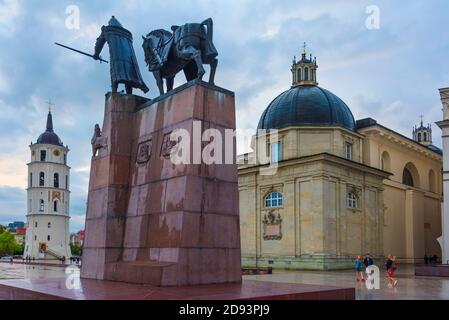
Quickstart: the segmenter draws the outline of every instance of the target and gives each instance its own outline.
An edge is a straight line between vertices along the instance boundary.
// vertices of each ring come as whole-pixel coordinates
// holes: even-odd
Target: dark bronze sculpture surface
[[[125,85],[126,91],[128,94],[132,94],[133,87],[140,89],[145,93],[149,91],[142,78],[137,61],[132,42],[133,40],[131,32],[124,28],[122,26],[114,16],[110,20],[108,26],[103,26],[101,35],[98,38],[95,47],[94,59],[99,60],[100,58],[100,54],[105,44],[108,43],[110,52],[110,68],[112,87],[112,91],[113,93],[117,92],[118,86],[121,83]]]
[[[183,70],[187,80],[202,79],[205,73],[204,64],[209,64],[211,68],[209,83],[213,84],[218,63],[217,57],[218,53],[213,43],[213,20],[210,18],[201,23],[188,23],[182,26],[172,26],[172,32],[161,29],[155,30],[151,32],[145,37],[143,37],[143,47],[145,54],[145,59],[150,72],[152,72],[156,80],[161,95],[164,94],[163,79],[166,79],[167,91],[171,91],[173,88],[174,79],[177,73]]]

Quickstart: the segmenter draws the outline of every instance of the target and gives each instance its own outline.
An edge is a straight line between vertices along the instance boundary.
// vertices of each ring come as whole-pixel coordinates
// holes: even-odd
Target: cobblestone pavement
[[[388,288],[384,270],[381,270],[380,289],[367,290],[364,282],[355,282],[355,275],[353,271],[284,271],[274,270],[273,275],[250,275],[244,276],[244,279],[252,280],[277,282],[296,283],[350,287],[356,288],[356,298],[360,300],[391,300],[398,299],[409,300],[440,299],[449,300],[449,278],[427,277],[414,277],[414,267],[411,265],[400,265],[397,274],[398,284],[396,288]],[[41,266],[35,266],[16,264],[0,263],[0,279],[18,279],[22,278],[31,279],[38,279],[66,277],[66,269],[61,267]]]
[[[297,283],[351,287],[356,288],[356,298],[360,300],[393,300],[397,299],[404,300],[415,300],[440,299],[449,300],[449,278],[429,277],[416,277],[414,274],[414,265],[399,265],[396,273],[398,284],[394,289],[387,286],[386,271],[380,270],[381,275],[380,280],[380,289],[376,290],[368,290],[364,282],[356,282],[355,277],[355,272],[349,270],[341,271],[278,271],[276,269],[272,275],[256,275],[244,276],[245,279],[280,282]]]

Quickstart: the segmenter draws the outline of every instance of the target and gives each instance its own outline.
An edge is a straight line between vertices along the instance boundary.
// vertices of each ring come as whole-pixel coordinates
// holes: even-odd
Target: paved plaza
[[[363,282],[356,283],[354,274],[351,270],[345,271],[283,271],[275,270],[273,275],[250,275],[244,276],[244,279],[251,280],[320,285],[348,287],[356,287],[356,298],[360,300],[381,300],[410,299],[416,300],[433,299],[440,299],[449,300],[449,278],[425,277],[414,277],[414,267],[411,265],[400,265],[399,269],[397,273],[398,285],[396,288],[388,288],[386,282],[384,271],[382,271],[381,286],[380,290],[368,290]],[[42,266],[32,266],[28,265],[0,263],[0,279],[43,279],[67,277],[79,277],[78,273],[70,272],[66,273],[66,269],[62,267]]]

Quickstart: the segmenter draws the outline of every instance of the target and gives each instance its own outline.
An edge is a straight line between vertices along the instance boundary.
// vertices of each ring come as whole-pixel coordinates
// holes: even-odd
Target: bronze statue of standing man
[[[105,44],[108,42],[110,54],[110,68],[112,87],[112,92],[116,93],[120,83],[125,85],[127,95],[128,94],[132,94],[133,88],[141,89],[144,93],[148,92],[149,90],[142,78],[137,61],[133,46],[133,40],[131,32],[123,27],[117,19],[113,15],[109,22],[108,26],[103,26],[101,34],[96,41],[94,59],[99,61],[100,57],[100,54]]]

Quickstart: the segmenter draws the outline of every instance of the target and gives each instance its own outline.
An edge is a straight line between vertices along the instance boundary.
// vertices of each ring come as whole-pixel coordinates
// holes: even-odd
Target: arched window
[[[421,133],[418,133],[418,142],[421,142]]]
[[[408,186],[409,186],[413,187],[414,185],[413,177],[412,174],[409,169],[405,168],[404,167],[403,174],[403,181],[402,183]]]
[[[272,192],[265,197],[265,207],[268,208],[275,207],[279,207],[283,205],[283,197],[281,193],[277,192]]]
[[[432,192],[436,192],[436,181],[435,172],[431,169],[429,172],[429,190]]]
[[[46,161],[46,150],[41,150],[40,153],[40,161]]]
[[[56,173],[54,175],[54,186],[55,188],[59,188],[59,175],[60,174]]]
[[[306,67],[304,70],[304,77],[305,81],[308,81],[309,79],[309,69]]]
[[[59,208],[58,202],[56,199],[53,203],[53,210],[54,212],[58,212],[58,206]]]
[[[44,206],[45,204],[43,199],[40,199],[39,204],[39,212],[44,212]]]
[[[301,69],[300,67],[297,71],[297,81],[301,81],[302,80],[301,77]]]
[[[30,188],[33,187],[33,174],[34,173],[30,172],[29,177],[29,186]]]
[[[357,208],[358,206],[358,199],[355,193],[351,192],[347,194],[347,206],[350,208]]]
[[[65,178],[65,189],[69,190],[68,189],[68,175],[66,175]]]
[[[48,228],[51,228],[51,222],[48,222]]]
[[[424,139],[423,137],[423,141],[427,141],[427,134],[425,131],[423,134]]]
[[[385,150],[382,154],[381,161],[381,170],[388,171],[392,170],[391,169],[391,159],[388,152],[386,151]]]
[[[45,176],[44,172],[40,172],[39,177],[39,186],[42,186],[42,188],[45,184]]]
[[[402,182],[403,184],[411,187],[415,187],[419,188],[421,186],[419,173],[415,165],[411,162],[410,162],[405,165],[405,166],[403,170]]]

